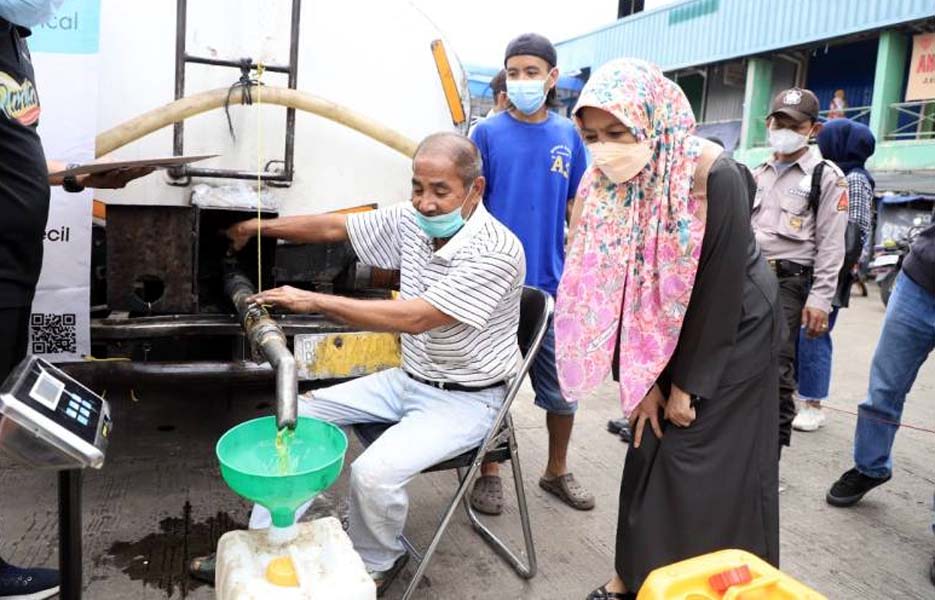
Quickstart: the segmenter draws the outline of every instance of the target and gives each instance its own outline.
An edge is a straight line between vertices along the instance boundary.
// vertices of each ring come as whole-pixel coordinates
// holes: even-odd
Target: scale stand
[[[112,426],[109,405],[105,400],[45,360],[31,355],[19,364],[0,387],[0,450],[19,462],[35,468],[58,471],[60,596],[61,600],[80,600],[82,592],[82,546],[81,499],[82,469],[89,467],[100,469],[103,465],[107,445]]]
[[[59,540],[60,600],[80,600],[82,593],[82,559],[81,495],[82,481],[82,469],[68,469],[58,472],[59,518]]]

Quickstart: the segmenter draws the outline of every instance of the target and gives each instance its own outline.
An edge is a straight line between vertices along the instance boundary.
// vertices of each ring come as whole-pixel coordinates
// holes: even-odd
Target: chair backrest
[[[505,423],[511,423],[508,416],[513,401],[517,395],[541,345],[552,317],[555,303],[550,295],[536,287],[524,286],[522,294],[518,332],[518,341],[523,357],[519,369],[509,382],[503,403],[498,411],[492,426],[480,448],[483,454],[491,450],[491,442],[500,432]]]
[[[522,382],[529,370],[541,344],[553,315],[554,301],[550,295],[542,290],[531,286],[524,286],[522,293],[520,309],[520,317],[517,336],[519,345],[523,358],[518,371],[512,379],[506,395],[505,404],[509,405],[519,389]]]
[[[529,286],[524,286],[522,294],[518,332],[518,343],[524,358],[534,346],[537,350],[542,339],[536,340],[537,336],[544,336],[549,322],[552,317],[554,302],[549,294],[540,289]]]

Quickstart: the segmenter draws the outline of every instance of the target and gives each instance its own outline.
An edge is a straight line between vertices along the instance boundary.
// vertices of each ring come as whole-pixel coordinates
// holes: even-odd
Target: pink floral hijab
[[[694,172],[702,150],[701,140],[692,136],[696,122],[687,98],[677,85],[663,76],[657,67],[641,60],[619,59],[602,66],[585,85],[575,111],[591,106],[607,111],[629,127],[639,141],[650,140],[653,152],[649,165],[631,181],[617,185],[592,166],[580,183],[577,200],[584,203],[557,294],[555,325],[558,376],[564,396],[571,401],[583,398],[607,378],[618,339],[620,347],[620,391],[624,414],[629,414],[648,392],[670,360],[677,343],[696,276],[705,226],[706,201],[692,194]]]

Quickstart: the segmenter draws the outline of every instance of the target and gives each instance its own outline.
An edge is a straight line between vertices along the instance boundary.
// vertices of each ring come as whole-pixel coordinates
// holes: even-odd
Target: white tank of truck
[[[469,113],[465,73],[449,45],[437,46],[443,35],[419,9],[405,0],[301,0],[299,15],[296,89],[303,94],[316,97],[342,116],[348,114],[397,141],[396,148],[315,113],[295,111],[294,170],[292,185],[272,191],[280,200],[280,215],[316,213],[374,203],[385,205],[407,199],[410,186],[410,161],[398,140],[417,141],[431,132],[459,129],[452,114]],[[264,65],[289,65],[293,0],[153,0],[147,1],[101,0],[99,132],[119,130],[121,125],[175,101],[178,7],[185,5],[185,50],[189,55],[216,60],[239,60],[247,56]],[[266,103],[261,92],[253,94],[254,107],[232,102],[229,112],[235,138],[231,136],[223,107],[189,117],[184,123],[184,155],[219,154],[195,166],[251,171],[284,157],[286,109],[272,104],[273,88],[288,88],[287,75],[265,70],[261,82],[270,89]],[[166,171],[131,183],[126,190],[97,192],[98,199],[121,204],[188,205],[195,184],[230,185],[234,180],[194,177],[188,186],[171,185]],[[231,86],[242,76],[238,68],[190,63],[185,67],[184,98]],[[108,154],[116,160],[132,160],[173,155],[173,127],[169,125],[125,144]],[[451,72],[444,76],[446,60]],[[255,180],[240,183],[254,187]]]

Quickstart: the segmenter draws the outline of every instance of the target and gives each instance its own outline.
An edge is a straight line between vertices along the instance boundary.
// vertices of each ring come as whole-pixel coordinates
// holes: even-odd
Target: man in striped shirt
[[[300,400],[300,413],[342,425],[370,422],[397,422],[352,463],[348,534],[375,580],[387,582],[405,561],[406,553],[400,542],[408,505],[405,484],[420,471],[478,446],[487,433],[504,398],[506,380],[514,374],[519,361],[517,333],[525,260],[521,243],[509,230],[490,216],[481,202],[485,186],[480,155],[471,140],[451,132],[428,136],[413,156],[412,202],[365,213],[291,217],[262,221],[262,234],[295,242],[319,243],[349,240],[362,263],[381,269],[400,269],[400,298],[393,300],[360,300],[283,287],[256,294],[253,301],[298,313],[319,313],[364,330],[401,332],[402,366],[304,395]],[[242,247],[258,228],[253,220],[234,225],[228,232],[235,248]],[[257,505],[251,518],[251,528],[267,527],[271,522],[268,511]]]

